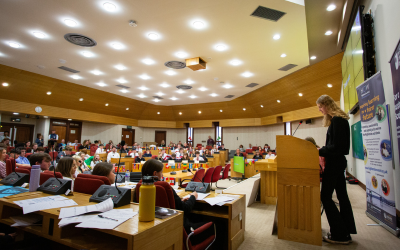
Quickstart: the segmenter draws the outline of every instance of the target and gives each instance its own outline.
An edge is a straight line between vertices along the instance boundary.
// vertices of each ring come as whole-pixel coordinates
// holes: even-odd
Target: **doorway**
[[[157,145],[160,145],[162,140],[164,140],[166,143],[166,131],[155,131],[155,143],[156,141]]]
[[[11,139],[9,144],[15,146],[13,142],[15,140],[19,143],[23,142],[24,143],[31,140],[31,144],[33,144],[32,139],[33,141],[34,125],[22,124],[2,123],[2,127],[1,127],[0,131],[3,132],[7,131],[10,132],[10,137]]]
[[[120,140],[124,140],[126,145],[131,146],[132,146],[135,140],[135,131],[136,130],[132,129],[123,128],[122,131],[122,139]]]

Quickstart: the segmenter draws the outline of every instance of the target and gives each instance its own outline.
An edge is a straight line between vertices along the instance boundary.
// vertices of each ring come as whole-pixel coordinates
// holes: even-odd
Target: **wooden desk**
[[[107,160],[107,153],[103,152],[105,153],[101,153],[99,154],[100,158],[101,161],[106,162]]]
[[[222,165],[221,164],[220,157],[220,156],[219,152],[217,152],[213,154],[214,160],[214,165],[216,166],[220,165],[223,166],[221,167],[225,167],[225,163],[224,165]]]
[[[163,173],[163,176],[166,178],[175,178],[177,182],[178,181],[182,179],[192,179],[196,171],[192,171],[192,173],[188,171],[187,173],[183,173],[182,171],[176,171],[176,175],[172,175],[169,173]]]
[[[259,171],[256,168],[255,170],[255,165],[254,163],[250,164],[246,162],[246,158],[245,161],[245,173],[244,171],[245,178],[249,178],[257,174],[258,174]],[[242,173],[236,172],[233,170],[234,166],[233,161],[233,157],[230,161],[231,167],[231,177],[235,177],[240,178],[242,177]]]
[[[261,203],[266,204],[270,204],[275,205],[277,201],[277,157],[273,156],[268,159],[260,160],[255,163],[255,169],[261,171],[261,183],[260,187],[261,191]]]
[[[226,157],[227,159],[227,152],[226,150],[223,150],[219,151],[220,155],[219,153],[220,157],[220,164],[221,166],[225,166],[225,162],[227,161]]]
[[[112,230],[107,230],[83,228],[76,228],[74,224],[59,228],[58,224],[60,220],[58,218],[60,208],[39,211],[34,213],[43,216],[43,224],[38,226],[18,227],[22,230],[76,249],[126,249],[130,250],[143,249],[182,249],[183,235],[183,212],[179,211],[177,215],[162,220],[157,218],[152,222],[139,222],[137,215]],[[23,214],[22,208],[12,202],[19,200],[37,198],[49,196],[40,192],[36,192],[31,195],[18,198],[9,197],[0,199],[0,222],[9,225],[15,222],[9,217]],[[89,202],[90,195],[78,193],[74,192],[74,196],[67,197],[72,199],[80,206],[92,205],[97,203]],[[135,204],[130,204],[117,209],[125,209],[129,208],[138,212],[139,206]]]
[[[215,167],[218,165],[215,165],[215,161],[214,157],[207,157],[208,165],[210,167]]]

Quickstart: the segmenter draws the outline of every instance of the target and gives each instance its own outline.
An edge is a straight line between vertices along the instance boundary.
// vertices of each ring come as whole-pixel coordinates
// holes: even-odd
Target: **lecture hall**
[[[186,250],[310,249],[399,249],[400,241],[400,28],[400,0],[210,0],[197,1],[179,0],[34,0],[1,0],[0,9],[0,249],[35,250],[69,249]]]

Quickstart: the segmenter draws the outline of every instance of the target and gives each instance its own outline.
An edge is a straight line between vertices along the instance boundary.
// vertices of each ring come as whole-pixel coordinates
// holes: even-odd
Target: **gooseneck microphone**
[[[53,166],[53,170],[55,179],[61,183],[59,184],[64,184],[57,178],[56,174],[56,171],[55,170],[56,166]]]
[[[16,164],[15,153],[14,155],[14,159],[13,163],[14,167],[13,165],[14,169],[14,173],[20,178],[21,177],[16,171]]]
[[[293,137],[299,127],[303,122],[302,119],[299,123],[299,124],[296,129],[292,135]]]
[[[118,164],[117,169],[117,173],[115,182],[115,186],[118,191],[119,194],[121,194],[121,191],[118,189],[117,184],[119,169],[119,167],[122,153],[120,153],[119,161]],[[122,145],[122,142],[121,143]]]
[[[190,171],[194,176],[195,177],[202,183],[204,188],[205,188],[204,179],[204,177],[202,181],[197,175],[196,175],[192,173],[191,169],[189,169],[189,173]]]

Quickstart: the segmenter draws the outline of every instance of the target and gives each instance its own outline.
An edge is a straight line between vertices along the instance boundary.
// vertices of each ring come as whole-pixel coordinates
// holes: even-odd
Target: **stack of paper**
[[[198,193],[197,192],[198,196],[196,200],[202,200],[209,195],[211,194],[209,193]],[[190,194],[184,197],[182,198],[190,198]]]
[[[128,220],[139,213],[133,212],[132,209],[114,209],[109,211],[108,212],[102,213],[87,220],[76,226],[76,227],[85,228],[107,229],[113,229],[124,222]]]
[[[113,209],[114,204],[111,198],[108,199],[95,205],[84,206],[68,208],[62,208],[59,215],[59,219],[76,216],[88,213],[97,212],[105,212]]]
[[[14,227],[19,226],[24,227],[29,226],[34,224],[39,225],[38,222],[42,221],[43,217],[41,215],[35,214],[30,214],[28,215],[18,216],[14,216],[10,217],[11,219],[15,221],[15,223],[10,226]]]
[[[23,200],[18,201],[14,201],[17,205],[23,208],[23,213],[25,214],[37,211],[48,209],[78,205],[76,202],[70,199],[60,196],[56,195],[58,196],[51,196],[39,198]]]
[[[209,198],[203,199],[212,206],[217,205],[221,206],[234,200],[238,198],[230,196],[224,195],[220,195],[218,196],[213,198]]]
[[[61,227],[71,224],[81,223],[85,221],[93,218],[99,215],[82,215],[80,216],[65,218],[61,220],[60,221],[58,225]]]

